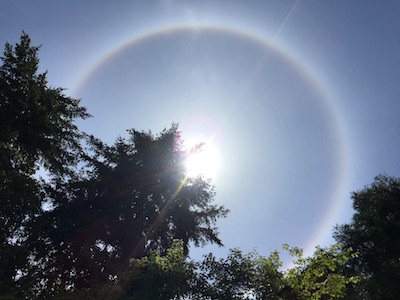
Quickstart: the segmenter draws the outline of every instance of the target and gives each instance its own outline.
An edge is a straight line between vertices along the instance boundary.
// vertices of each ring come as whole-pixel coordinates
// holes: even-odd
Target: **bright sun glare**
[[[186,160],[185,164],[187,176],[192,177],[203,176],[207,178],[211,178],[215,176],[217,172],[219,165],[219,157],[218,152],[215,148],[210,145],[205,145],[199,152],[191,154]]]

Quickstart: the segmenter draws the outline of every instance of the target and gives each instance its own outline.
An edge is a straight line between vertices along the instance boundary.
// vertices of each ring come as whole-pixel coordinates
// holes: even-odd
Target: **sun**
[[[216,175],[219,165],[220,160],[219,157],[219,153],[214,146],[205,144],[199,151],[188,156],[185,162],[186,175],[189,177],[194,177],[203,176],[206,178],[212,178]]]

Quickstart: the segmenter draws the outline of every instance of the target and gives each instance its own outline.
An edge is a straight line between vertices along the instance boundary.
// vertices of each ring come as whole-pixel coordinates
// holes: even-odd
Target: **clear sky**
[[[214,146],[219,155],[218,169],[213,179],[217,193],[216,201],[232,210],[227,219],[217,222],[225,248],[211,246],[204,249],[192,249],[191,256],[196,259],[212,250],[217,256],[225,256],[229,248],[238,247],[246,252],[256,248],[263,256],[285,243],[304,248],[308,255],[317,244],[325,246],[333,243],[332,231],[333,225],[350,221],[352,214],[350,193],[371,182],[381,172],[400,177],[400,98],[400,1],[390,1],[161,1],[8,1],[2,0],[0,14],[0,43],[16,43],[23,29],[29,34],[34,45],[43,44],[39,54],[42,71],[48,70],[49,85],[67,88],[66,95],[82,99],[82,103],[94,117],[79,124],[81,129],[111,143],[130,128],[157,132],[177,121],[186,142],[204,141]]]

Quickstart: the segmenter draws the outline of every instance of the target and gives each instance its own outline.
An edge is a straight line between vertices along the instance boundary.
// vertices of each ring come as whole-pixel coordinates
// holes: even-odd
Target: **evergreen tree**
[[[0,74],[0,198],[2,208],[0,214],[0,296],[6,295],[52,297],[65,290],[88,288],[114,282],[126,271],[131,258],[139,259],[155,250],[164,255],[177,237],[181,241],[186,256],[189,250],[189,243],[199,246],[210,242],[222,245],[215,224],[218,218],[226,216],[228,211],[223,207],[211,203],[215,196],[213,186],[202,178],[188,178],[185,174],[183,163],[188,154],[182,150],[182,144],[176,125],[157,136],[148,133],[131,130],[129,140],[120,138],[113,146],[106,145],[96,138],[87,136],[79,131],[73,121],[90,117],[85,108],[79,106],[79,101],[63,95],[63,88],[48,88],[46,73],[38,74],[38,47],[32,46],[29,36],[23,33],[19,42],[14,47],[6,43]],[[36,173],[41,167],[50,175],[48,180],[37,179]],[[81,146],[81,140],[85,136],[88,149],[85,153]],[[45,202],[53,208],[49,211],[42,209]],[[77,162],[86,165],[78,173]]]
[[[171,129],[165,130],[159,135],[131,130],[129,140],[119,138],[114,145],[108,146],[91,136],[88,141],[91,154],[86,157],[89,171],[88,175],[58,186],[51,196],[57,208],[43,216],[43,236],[49,236],[53,247],[45,251],[54,252],[52,262],[43,274],[46,278],[53,278],[55,283],[61,281],[64,286],[73,286],[79,289],[102,285],[118,279],[126,268],[130,258],[140,258],[154,250],[164,255],[176,238],[182,241],[185,255],[188,254],[190,241],[197,246],[210,242],[222,245],[215,224],[218,218],[226,216],[227,210],[222,206],[211,204],[215,195],[212,184],[201,178],[188,178],[185,174],[184,163],[187,153],[182,150],[181,140],[175,124]]]
[[[20,290],[23,279],[31,270],[28,259],[33,250],[27,241],[32,231],[29,229],[42,212],[42,204],[45,200],[42,183],[33,176],[40,166],[49,171],[51,175],[70,174],[81,153],[80,140],[82,136],[74,123],[76,119],[89,117],[84,108],[79,106],[79,101],[65,96],[62,88],[52,88],[47,85],[46,73],[38,74],[39,61],[38,54],[39,47],[32,46],[28,35],[24,32],[15,47],[6,42],[0,70],[0,203],[1,207],[0,216],[0,295],[7,293],[12,290]]]

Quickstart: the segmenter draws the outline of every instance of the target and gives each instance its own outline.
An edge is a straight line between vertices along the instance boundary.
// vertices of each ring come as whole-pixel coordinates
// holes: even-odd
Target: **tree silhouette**
[[[202,178],[187,178],[183,164],[188,154],[182,148],[182,142],[176,125],[156,136],[149,132],[130,130],[128,139],[119,138],[114,145],[108,146],[95,137],[82,134],[74,123],[76,119],[90,117],[85,108],[79,106],[79,101],[65,96],[62,88],[51,88],[47,86],[46,73],[38,74],[38,47],[32,46],[29,36],[23,32],[19,42],[14,47],[6,43],[0,75],[0,188],[2,209],[0,215],[0,265],[0,295],[12,294],[20,296],[24,293],[39,297],[55,296],[59,291],[89,287],[113,282],[121,276],[128,266],[131,258],[139,259],[154,250],[162,254],[166,253],[176,239],[181,240],[185,255],[189,254],[189,243],[199,246],[211,242],[222,246],[215,224],[218,218],[225,217],[228,211],[225,207],[211,204],[215,196],[214,189],[210,182]],[[46,180],[37,179],[35,172],[40,168],[46,169],[50,177]],[[87,151],[82,149],[82,138],[86,139],[85,144]],[[50,209],[42,208],[45,202]]]
[[[130,130],[128,139],[119,138],[112,147],[91,136],[87,141],[91,154],[86,156],[88,173],[66,183],[56,184],[58,188],[50,190],[50,197],[54,202],[55,210],[43,215],[41,236],[51,239],[51,245],[45,252],[54,252],[51,263],[43,274],[57,282],[61,279],[65,286],[73,286],[77,288],[85,288],[96,285],[101,285],[118,278],[128,265],[129,258],[140,258],[154,250],[162,254],[166,253],[176,238],[183,242],[184,254],[188,253],[190,241],[197,246],[210,242],[222,245],[215,224],[218,218],[226,216],[228,211],[223,206],[211,205],[215,194],[211,183],[201,178],[188,178],[185,174],[184,163],[187,153],[182,150],[182,144],[177,127],[173,125],[169,130],[165,130],[158,136],[149,133]]]
[[[40,166],[46,169],[53,175],[70,173],[73,166],[78,161],[81,151],[80,142],[81,134],[74,123],[76,119],[89,117],[84,108],[79,106],[79,101],[65,96],[62,88],[51,88],[47,86],[46,73],[38,74],[38,54],[39,47],[32,46],[29,36],[23,32],[19,42],[14,47],[6,42],[0,71],[0,228],[0,296],[5,291],[20,287],[22,281],[14,280],[22,274],[28,274],[30,270],[28,259],[31,249],[27,241],[31,233],[30,227],[41,212],[43,197],[42,185],[33,175]]]
[[[245,255],[238,249],[231,249],[227,258],[217,260],[211,253],[200,262],[188,261],[189,245],[201,246],[211,242],[222,246],[216,225],[218,219],[226,216],[228,211],[224,206],[212,204],[216,194],[211,182],[201,177],[192,178],[187,176],[183,163],[191,152],[185,150],[176,123],[156,136],[150,132],[128,130],[128,138],[118,138],[113,145],[107,145],[99,139],[80,132],[74,121],[90,117],[78,100],[65,96],[62,88],[48,88],[46,73],[38,74],[38,47],[31,46],[29,36],[24,32],[15,47],[6,42],[0,77],[0,298],[16,299],[37,298],[72,299],[76,298],[95,299],[286,299],[397,299],[399,293],[400,265],[400,179],[379,175],[371,185],[353,194],[355,214],[351,223],[336,227],[334,236],[339,243],[328,248],[317,247],[313,257],[303,258],[301,249],[284,247],[295,259],[293,268],[283,271],[278,252],[274,252],[268,257],[262,257],[254,251]],[[36,173],[40,167],[49,173],[48,180],[38,179]]]
[[[46,72],[41,74],[37,74],[39,65],[38,51],[40,47],[32,46],[28,35],[24,32],[15,47],[6,42],[4,54],[2,58],[3,63],[0,69],[0,117],[1,165],[1,170],[18,169],[19,173],[31,174],[35,172],[39,163],[54,173],[64,173],[77,162],[78,154],[80,150],[80,140],[82,136],[74,122],[77,119],[90,117],[85,108],[79,106],[79,100],[64,96],[62,88],[52,88],[47,86]]]
[[[361,274],[366,278],[356,291],[352,291],[355,300],[363,297],[367,299],[397,299],[400,292],[399,282],[400,278],[400,179],[383,175],[378,175],[372,184],[359,191],[352,194],[353,206],[356,211],[350,224],[341,225],[336,227],[334,235],[335,239],[346,247],[351,247],[359,253],[359,257],[351,261],[348,270],[348,274]]]

